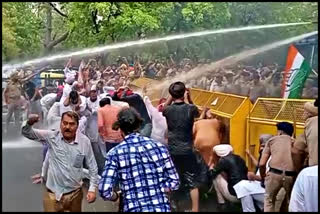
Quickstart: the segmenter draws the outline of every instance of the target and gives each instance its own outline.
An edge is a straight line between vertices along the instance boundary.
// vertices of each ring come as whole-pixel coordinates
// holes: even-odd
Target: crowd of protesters
[[[167,62],[154,61],[142,66],[137,59],[131,65],[124,57],[121,62],[101,69],[95,59],[86,63],[82,60],[77,70],[73,70],[71,58],[67,63],[64,70],[65,79],[63,83],[43,94],[38,84],[31,79],[41,72],[16,72],[12,74],[4,91],[4,99],[8,109],[6,131],[10,130],[11,118],[14,114],[16,131],[22,126],[22,135],[30,139],[44,144],[44,158],[41,173],[33,177],[35,182],[45,183],[44,211],[81,211],[83,193],[81,187],[85,178],[90,180],[89,189],[86,198],[89,203],[93,203],[98,192],[103,199],[120,202],[120,211],[155,211],[164,212],[173,211],[173,207],[181,210],[174,199],[175,193],[184,192],[191,197],[190,212],[200,212],[200,188],[206,186],[208,190],[216,193],[219,210],[224,212],[228,203],[241,203],[243,212],[265,211],[318,211],[317,191],[318,139],[318,101],[305,104],[305,126],[304,133],[294,139],[293,125],[287,122],[277,123],[277,136],[262,135],[260,139],[260,156],[256,163],[257,172],[249,172],[244,160],[233,152],[232,145],[222,140],[226,133],[222,122],[206,108],[201,111],[192,102],[189,87],[196,87],[208,90],[249,96],[253,103],[260,96],[279,97],[281,77],[278,66],[241,67],[222,69],[186,83],[178,82],[172,83],[168,89],[169,97],[160,100],[155,108],[144,92],[138,93],[130,89],[129,85],[131,81],[142,76],[152,78],[168,79],[177,74],[190,71],[196,66],[187,58],[177,65],[172,58]],[[309,81],[304,94],[316,96],[314,86]],[[24,124],[20,124],[20,118],[23,111],[27,112]],[[247,152],[248,157],[254,159],[253,155]]]
[[[56,94],[61,94],[64,87],[65,89],[61,99],[64,100],[71,89],[76,89],[81,98],[87,97],[88,99],[92,85],[96,87],[97,96],[119,88],[123,86],[127,86],[135,79],[142,77],[164,80],[172,79],[173,76],[186,74],[198,66],[210,63],[204,60],[196,62],[186,58],[178,62],[171,56],[166,60],[153,60],[142,63],[138,56],[128,62],[127,58],[123,57],[119,57],[116,63],[108,65],[101,65],[100,61],[92,59],[86,64],[83,59],[79,65],[72,63],[71,59],[68,61],[64,70],[65,77],[65,81],[57,81],[49,87],[43,87],[39,77],[41,72],[46,69],[33,72],[29,69],[14,72],[8,80],[4,84],[3,98],[5,106],[9,110],[6,118],[7,130],[13,115],[15,117],[16,127],[20,127],[18,123],[21,116],[25,117],[31,113],[36,113],[45,121],[52,103]],[[248,66],[240,65],[218,69],[201,76],[189,80],[185,83],[188,88],[198,88],[210,91],[221,92],[246,96],[254,103],[258,97],[281,97],[281,87],[284,68],[276,64],[263,66],[260,62],[257,66]],[[308,78],[303,89],[302,98],[317,98],[318,94],[318,89],[317,80],[312,78]],[[83,107],[86,102],[82,102]]]

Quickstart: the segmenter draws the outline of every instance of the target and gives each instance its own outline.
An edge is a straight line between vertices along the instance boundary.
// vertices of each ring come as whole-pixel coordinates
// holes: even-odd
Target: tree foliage
[[[89,2],[55,2],[56,8],[52,8],[52,41],[69,32],[66,38],[54,47],[49,54],[56,52],[72,50],[109,44],[116,42],[156,37],[173,34],[251,25],[283,23],[309,21],[316,21],[318,16],[317,3],[311,2],[260,2],[256,3],[222,2]],[[2,41],[2,61],[9,61],[16,58],[33,57],[44,53],[45,45],[47,16],[45,8],[48,3],[34,2],[7,2],[3,4]],[[209,58],[222,56],[230,52],[227,47],[237,49],[234,44],[228,46],[229,41],[225,42],[225,36],[216,35],[200,39],[195,38],[184,40],[170,41],[141,48],[114,51],[110,56],[114,57],[118,54],[128,53],[128,55],[137,53],[153,55],[166,56],[170,53],[176,53],[176,57],[181,58],[188,56]],[[309,32],[314,29],[314,25],[307,25],[300,27],[296,27],[279,30],[270,30],[268,34],[263,31],[257,31],[249,40],[246,34],[236,33],[230,39],[236,38],[237,43],[242,44],[242,48],[246,46],[253,46],[264,42],[283,38],[299,34],[303,32]]]
[[[41,44],[40,42],[41,32],[38,30],[41,29],[41,18],[37,16],[34,12],[36,5],[35,3],[15,2],[8,2],[3,4],[3,15],[2,30],[3,34],[2,43],[3,43],[2,50],[3,55],[5,59],[11,59],[25,55],[32,55],[35,51],[39,51]]]

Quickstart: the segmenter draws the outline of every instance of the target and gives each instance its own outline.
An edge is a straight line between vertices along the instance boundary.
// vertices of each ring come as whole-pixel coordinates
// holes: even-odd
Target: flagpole
[[[318,73],[313,69],[312,68],[312,72],[318,77]]]
[[[310,66],[312,69],[313,65],[313,63],[312,65],[313,61],[314,53],[315,50],[315,46],[313,44],[312,48],[310,60]]]

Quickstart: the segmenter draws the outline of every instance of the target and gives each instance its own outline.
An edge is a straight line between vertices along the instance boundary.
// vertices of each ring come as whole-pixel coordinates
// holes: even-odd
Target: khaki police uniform
[[[294,141],[290,136],[286,135],[280,135],[271,138],[267,143],[263,151],[263,155],[268,155],[272,157],[269,164],[270,168],[266,176],[265,181],[265,191],[266,189],[264,204],[264,212],[274,212],[278,193],[282,187],[285,189],[285,197],[283,203],[285,203],[285,207],[288,207],[289,199],[294,182],[294,178],[296,175],[291,153],[291,149]]]
[[[309,166],[313,166],[318,165],[318,116],[314,116],[306,120],[304,133],[299,136],[294,144],[294,147],[301,151],[306,151],[308,154],[308,164]]]

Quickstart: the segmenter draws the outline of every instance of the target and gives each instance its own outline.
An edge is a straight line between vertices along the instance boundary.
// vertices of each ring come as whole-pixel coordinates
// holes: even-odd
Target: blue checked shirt
[[[113,195],[113,188],[118,181],[123,195],[123,210],[126,212],[170,212],[171,210],[167,194],[164,189],[177,190],[179,187],[179,177],[166,147],[162,144],[147,137],[144,137],[137,133],[133,133],[125,137],[124,141],[112,149],[108,152],[104,171],[101,179],[99,183],[99,192],[101,197],[106,200],[110,200]]]

